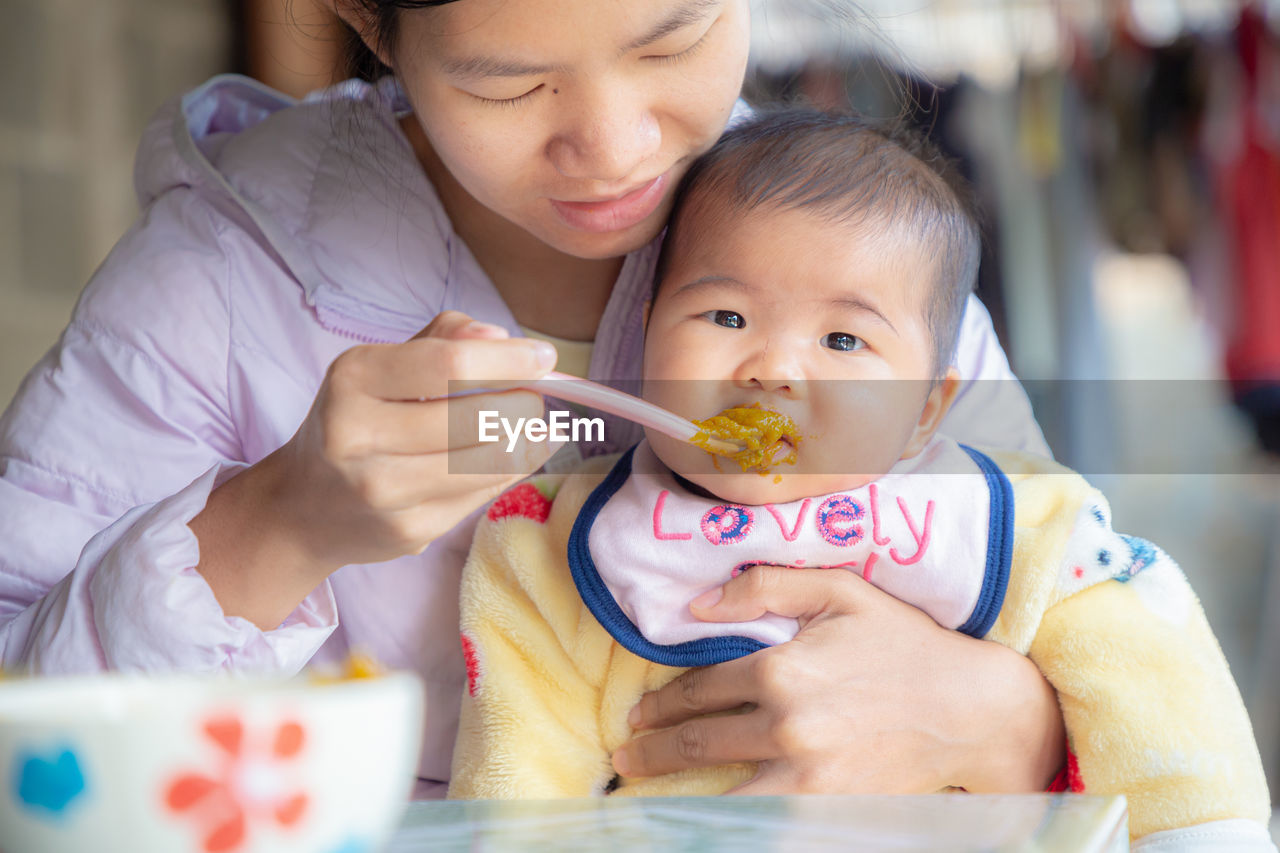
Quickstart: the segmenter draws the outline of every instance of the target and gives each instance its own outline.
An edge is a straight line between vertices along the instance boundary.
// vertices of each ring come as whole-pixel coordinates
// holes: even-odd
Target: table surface
[[[941,794],[925,796],[823,796],[683,798],[608,798],[531,801],[462,801],[411,803],[386,852],[433,851],[631,851],[674,853],[681,851],[767,851],[884,850],[953,850],[1113,851],[1129,849],[1125,798],[1075,795],[998,795]]]

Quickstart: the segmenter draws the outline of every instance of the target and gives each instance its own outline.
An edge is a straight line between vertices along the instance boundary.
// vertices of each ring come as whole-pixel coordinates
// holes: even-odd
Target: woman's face
[[[468,197],[554,248],[579,258],[613,258],[646,244],[659,233],[670,210],[672,192],[692,160],[715,142],[728,120],[745,75],[749,24],[747,0],[461,0],[440,7],[402,12],[392,62],[436,157]]]

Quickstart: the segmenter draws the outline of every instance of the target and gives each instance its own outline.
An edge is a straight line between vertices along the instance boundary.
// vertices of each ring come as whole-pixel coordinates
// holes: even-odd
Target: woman
[[[5,668],[43,673],[102,669],[287,672],[361,648],[424,677],[428,713],[420,776],[429,784],[446,780],[464,668],[457,645],[457,576],[476,508],[545,460],[545,445],[465,445],[449,430],[448,381],[509,387],[549,370],[557,350],[519,330],[551,336],[565,353],[594,341],[588,372],[601,379],[635,376],[655,242],[680,175],[730,121],[747,62],[747,0],[519,0],[351,0],[338,9],[366,50],[364,65],[394,72],[374,86],[351,81],[299,106],[236,78],[215,79],[163,112],[143,136],[136,176],[144,214],[95,275],[59,344],[32,372],[0,426],[0,638]],[[635,739],[615,760],[629,776],[745,759],[762,761],[763,772],[743,792],[1042,789],[1062,762],[1062,724],[1052,691],[1020,655],[942,630],[921,613],[872,590],[849,601],[814,574],[793,571],[784,585],[765,572],[725,585],[724,608],[758,606],[811,619],[779,652],[693,672],[637,705],[636,728],[674,727]],[[958,360],[965,376],[1009,377],[980,305],[967,318]],[[526,391],[470,397],[470,405],[516,417],[540,414],[541,399]],[[731,740],[703,713],[747,703],[758,737]],[[970,384],[956,411],[985,412],[1004,383]],[[1035,443],[1039,436],[1019,389],[1013,401],[1016,444]],[[973,421],[990,444],[1008,424]],[[605,434],[623,445],[627,428],[613,423]]]

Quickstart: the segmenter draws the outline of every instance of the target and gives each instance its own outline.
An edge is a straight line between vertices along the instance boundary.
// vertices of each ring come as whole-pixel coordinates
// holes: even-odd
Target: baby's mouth
[[[754,470],[762,474],[768,473],[771,466],[796,463],[799,431],[790,416],[754,404],[730,407],[710,418],[695,422],[703,431],[700,437],[724,439],[740,443],[745,449],[735,454],[724,454],[738,463],[743,471]],[[706,444],[702,443],[703,448],[713,452]]]

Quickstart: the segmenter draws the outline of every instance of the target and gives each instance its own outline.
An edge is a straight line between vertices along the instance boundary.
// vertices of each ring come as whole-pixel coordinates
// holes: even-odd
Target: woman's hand
[[[629,720],[635,729],[666,729],[634,739],[615,753],[614,768],[624,776],[652,776],[691,767],[758,760],[758,776],[733,791],[739,794],[932,792],[951,785],[973,791],[1043,791],[1063,762],[1065,745],[1061,715],[1053,690],[1029,660],[1004,647],[941,628],[930,617],[846,571],[754,567],[697,600],[692,612],[705,621],[748,621],[769,612],[798,618],[802,628],[792,641],[726,663],[688,671],[658,691],[644,695]],[[701,715],[743,706],[746,713],[712,717]]]
[[[508,453],[507,442],[478,443],[477,412],[494,409],[509,419],[543,416],[543,401],[536,392],[513,390],[441,400],[461,385],[504,388],[543,375],[554,366],[555,352],[547,343],[509,338],[501,327],[476,323],[459,312],[443,312],[419,335],[403,344],[355,346],[333,361],[302,426],[284,446],[215,490],[205,510],[191,523],[201,547],[200,569],[227,614],[246,617],[264,629],[276,626],[331,572],[346,564],[378,562],[418,552],[511,484],[540,467],[549,454],[548,444],[521,441]]]

